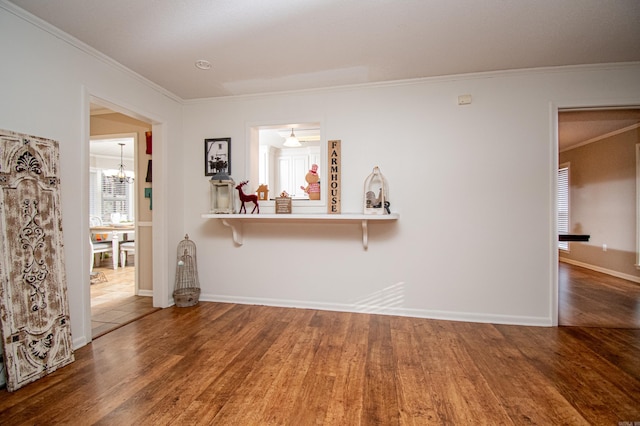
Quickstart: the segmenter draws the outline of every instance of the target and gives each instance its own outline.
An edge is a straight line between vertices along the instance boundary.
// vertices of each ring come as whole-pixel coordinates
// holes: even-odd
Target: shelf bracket
[[[235,221],[227,219],[222,219],[222,223],[226,226],[231,228],[232,232],[232,237],[235,244],[239,246],[243,246],[243,240],[242,225],[241,221]]]
[[[368,248],[368,220],[364,219],[362,221],[362,241],[363,247],[366,251]]]

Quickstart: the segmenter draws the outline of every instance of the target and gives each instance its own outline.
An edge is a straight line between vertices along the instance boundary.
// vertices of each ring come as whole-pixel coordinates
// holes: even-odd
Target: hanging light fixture
[[[123,151],[124,143],[117,143],[120,145],[121,153],[121,159],[120,163],[119,168],[116,174],[109,176],[114,182],[125,183],[129,183],[134,179],[128,175],[125,169],[123,158]]]
[[[299,147],[302,145],[301,144],[294,134],[293,127],[291,130],[291,134],[285,141],[283,145],[287,147]]]

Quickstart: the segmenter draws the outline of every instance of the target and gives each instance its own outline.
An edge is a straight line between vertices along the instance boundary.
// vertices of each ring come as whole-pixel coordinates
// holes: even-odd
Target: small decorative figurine
[[[305,179],[308,184],[306,188],[302,186],[300,188],[305,191],[308,195],[310,200],[320,200],[320,178],[317,172],[318,168],[317,164],[313,164],[310,171],[306,174]]]
[[[268,200],[268,186],[264,184],[261,184],[256,191],[259,200],[264,201]]]
[[[245,202],[254,202],[254,207],[251,213],[252,215],[256,210],[259,215],[259,211],[258,196],[255,194],[245,194],[241,188],[249,182],[247,181],[243,181],[235,187],[238,190],[241,203],[241,207],[240,208],[239,213],[243,213],[243,209],[246,215],[246,211]]]
[[[282,191],[279,197],[275,197],[275,214],[292,214],[292,209],[291,198],[286,191]]]

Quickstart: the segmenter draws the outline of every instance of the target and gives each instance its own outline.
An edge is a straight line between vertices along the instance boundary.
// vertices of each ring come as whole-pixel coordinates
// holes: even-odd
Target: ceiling
[[[640,127],[640,106],[635,109],[579,110],[560,111],[558,115],[558,128],[559,150],[563,151],[586,143],[593,142],[599,138],[633,126]]]
[[[326,87],[488,71],[538,67],[640,61],[640,0],[482,0],[294,0],[55,0],[0,0],[12,3],[60,29],[183,99],[202,98]],[[210,70],[200,70],[194,65],[197,60],[208,60],[212,66]]]
[[[125,143],[122,147],[122,158],[128,160],[133,160],[134,156],[134,140],[132,137],[114,138],[106,138],[96,137],[91,139],[90,148],[90,154],[96,156],[120,159],[121,151],[120,143]],[[119,163],[114,163],[114,169],[118,164]]]
[[[317,88],[479,72],[541,67],[640,61],[640,0],[543,0],[529,1],[507,0],[349,0],[179,0],[55,0],[0,0],[5,4],[12,3],[108,56],[183,100]],[[615,125],[626,125],[637,118],[614,119],[608,114],[602,117],[606,123],[595,119],[597,113],[578,119],[573,114],[560,119],[559,127],[561,146],[591,139]],[[211,62],[211,69],[199,70],[194,64],[200,60]]]

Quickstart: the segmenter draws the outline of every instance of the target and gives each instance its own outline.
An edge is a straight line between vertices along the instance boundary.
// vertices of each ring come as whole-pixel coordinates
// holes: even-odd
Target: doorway
[[[590,234],[589,242],[573,242],[558,251],[558,325],[639,328],[640,310],[640,273],[636,267],[638,252],[636,239],[639,229],[636,208],[638,201],[637,184],[636,147],[640,142],[640,108],[634,106],[621,108],[593,108],[559,109],[557,114],[558,132],[558,164],[568,168],[568,234]],[[564,212],[558,200],[559,214]],[[563,182],[559,175],[557,183]],[[560,225],[560,215],[557,220]]]
[[[91,308],[91,333],[93,339],[156,310],[153,305],[151,234],[151,206],[144,198],[145,189],[150,186],[150,150],[147,146],[151,129],[151,124],[100,106],[92,104],[90,122],[89,201],[88,210],[93,252],[90,292]],[[149,171],[145,165],[149,161]]]

